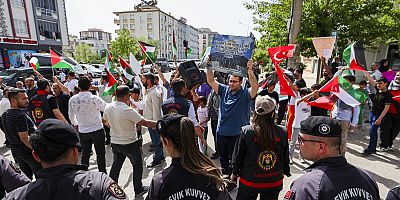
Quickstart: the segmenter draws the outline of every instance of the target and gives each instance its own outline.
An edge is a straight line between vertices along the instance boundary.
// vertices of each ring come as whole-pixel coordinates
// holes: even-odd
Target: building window
[[[61,33],[59,30],[59,28],[58,23],[54,22],[47,21],[43,20],[37,20],[37,21],[39,25],[40,39],[43,40],[55,40],[60,41],[61,39]]]
[[[135,19],[135,15],[134,14],[130,14],[130,19]]]
[[[204,33],[203,38],[204,39],[206,39],[206,35]]]
[[[17,36],[20,37],[27,37],[29,36],[28,32],[28,28],[27,25],[26,20],[14,19],[14,25],[16,33]]]
[[[122,27],[122,29],[128,29],[128,24],[123,24]]]
[[[17,7],[22,7],[23,9],[24,5],[24,1],[22,0],[11,0],[11,5]]]
[[[152,23],[148,23],[147,25],[147,29],[152,29],[153,27],[152,28]]]
[[[130,29],[135,29],[135,25],[134,24],[130,24]]]
[[[56,5],[56,1],[54,0],[36,0],[36,7],[42,8],[55,11],[57,10],[56,7],[57,7]]]

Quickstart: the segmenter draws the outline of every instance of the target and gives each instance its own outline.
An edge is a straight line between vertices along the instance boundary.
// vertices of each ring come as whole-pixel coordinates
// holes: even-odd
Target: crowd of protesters
[[[141,74],[139,79],[128,80],[123,74],[114,74],[119,83],[112,95],[104,95],[107,89],[108,77],[103,75],[98,83],[86,76],[76,77],[74,72],[69,72],[65,81],[56,76],[47,81],[39,72],[12,87],[5,86],[0,79],[3,98],[0,102],[0,128],[5,133],[6,145],[10,147],[15,163],[5,159],[4,166],[11,166],[16,175],[1,184],[7,193],[6,199],[69,199],[127,199],[127,195],[117,184],[124,160],[128,157],[132,167],[135,198],[148,193],[147,199],[230,199],[229,191],[238,186],[237,199],[270,199],[277,199],[282,189],[284,176],[290,176],[290,164],[295,163],[296,146],[299,150],[299,161],[310,160],[314,162],[306,174],[294,182],[284,199],[336,199],[341,193],[357,188],[365,193],[365,199],[379,199],[379,191],[375,181],[369,174],[346,162],[347,137],[365,122],[370,124],[370,142],[361,155],[369,156],[377,151],[394,151],[393,142],[400,130],[400,104],[392,98],[400,88],[400,71],[393,76],[386,60],[371,65],[373,73],[364,72],[366,79],[357,81],[351,71],[342,77],[355,87],[369,96],[368,100],[356,106],[349,105],[333,95],[320,93],[319,89],[339,73],[344,73],[337,59],[328,66],[322,58],[324,65],[322,82],[307,87],[301,68],[286,71],[288,82],[296,97],[280,96],[276,89],[277,79],[274,74],[260,81],[252,60],[247,63],[247,77],[225,74],[208,69],[203,83],[190,88],[180,75],[179,66],[172,74],[170,80],[166,79],[158,66],[154,65],[150,73]],[[165,154],[172,158],[171,166],[154,175],[150,187],[142,184],[143,162],[143,134],[149,133],[152,143],[147,150],[154,153],[152,161],[145,167],[152,168],[159,167],[165,160]],[[335,103],[332,110],[307,104],[325,95]],[[113,157],[111,170],[107,173],[105,145],[111,145]],[[87,171],[94,144],[98,172]],[[208,133],[213,135],[214,152],[207,146]],[[368,119],[364,121],[363,107],[368,105],[371,109]],[[326,180],[322,174],[333,174],[338,179]],[[220,161],[220,170],[211,160]],[[380,144],[377,150],[378,130],[380,131]],[[353,179],[349,185],[343,179]],[[390,195],[396,196],[396,189]],[[323,186],[317,185],[316,178]],[[9,187],[11,181],[14,187]]]

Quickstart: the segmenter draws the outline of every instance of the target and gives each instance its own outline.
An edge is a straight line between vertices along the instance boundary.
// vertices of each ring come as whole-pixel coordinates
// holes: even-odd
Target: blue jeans
[[[161,142],[159,134],[154,129],[148,128],[148,132],[149,131],[152,143],[154,146],[155,150],[154,159],[153,157],[153,162],[160,162],[163,158],[164,160],[164,155],[163,150],[160,143]]]
[[[377,120],[379,116],[375,115],[374,115],[371,113],[369,113],[369,117],[370,125],[369,133],[370,139],[369,144],[367,150],[368,151],[376,151],[377,142],[378,136],[378,131],[379,125],[375,125],[375,121]]]
[[[130,144],[119,145],[121,144],[111,144],[112,149],[113,153],[113,161],[109,176],[115,181],[118,182],[119,177],[121,169],[127,156],[130,161],[133,168],[133,187],[136,194],[140,193],[142,189],[142,178],[143,168],[142,164],[143,162],[140,141],[135,142]]]

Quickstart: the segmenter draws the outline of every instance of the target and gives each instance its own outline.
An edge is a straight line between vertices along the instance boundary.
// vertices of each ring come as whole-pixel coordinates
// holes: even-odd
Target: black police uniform
[[[21,173],[21,171],[17,165],[13,162],[7,159],[2,156],[0,156],[0,198],[2,198],[5,196],[5,192],[9,193],[10,192],[15,189],[25,185],[29,183],[31,181],[30,180],[25,174]]]
[[[146,199],[154,200],[177,199],[206,199],[210,200],[217,199],[219,193],[215,182],[210,178],[204,175],[200,175],[191,173],[186,170],[181,166],[181,162],[180,158],[173,158],[170,166],[161,172],[154,175],[150,188],[150,190]]]
[[[29,112],[33,112],[33,114],[35,121],[35,125],[38,126],[43,120],[51,118],[56,119],[56,117],[53,112],[53,109],[59,109],[58,104],[56,99],[53,95],[49,95],[46,91],[38,90],[38,94],[34,96],[31,98],[29,103],[28,110]]]
[[[87,166],[79,165],[62,165],[49,168],[37,172],[37,180],[8,194],[5,199],[10,200],[18,199],[33,200],[80,200],[97,199],[95,200],[105,199],[109,200],[116,199],[128,199],[125,193],[118,185],[118,184],[105,174],[94,171],[87,171]]]
[[[290,172],[287,135],[286,129],[280,126],[276,126],[275,143],[275,148],[266,150],[262,150],[258,144],[254,129],[250,125],[242,127],[241,134],[237,141],[233,155],[232,164],[233,174],[240,177],[239,181],[240,185],[238,195],[239,200],[239,192],[242,199],[252,199],[252,195],[256,197],[258,193],[268,196],[274,195],[277,196],[282,189],[284,175],[291,176]],[[249,190],[251,194],[247,194]]]
[[[301,177],[292,183],[290,191],[287,192],[284,198],[287,199],[296,199],[300,200],[307,199],[313,200],[322,199],[330,199],[334,200],[343,199],[358,199],[375,200],[380,199],[379,194],[379,190],[375,181],[367,172],[348,163],[344,156],[338,156],[334,157],[330,157],[318,160],[306,169],[306,173]],[[313,116],[301,122],[301,126],[300,133],[320,137],[340,138],[341,130],[339,121],[328,117]]]
[[[186,116],[188,116],[190,105],[189,100],[183,96],[179,94],[174,94],[174,96],[170,98],[163,102],[162,107],[162,111],[164,115],[169,114],[180,114]]]
[[[20,199],[31,200],[89,200],[87,199],[97,200],[128,199],[123,190],[119,187],[117,183],[104,173],[93,171],[88,171],[87,166],[72,164],[61,164],[59,165],[41,170],[36,173],[36,180],[7,194],[5,199],[15,200]],[[31,139],[33,149],[38,149],[45,148],[50,151],[61,146],[79,148],[80,144],[78,133],[74,127],[62,121],[54,119],[48,119],[43,121],[35,132]],[[37,151],[40,157],[43,152]],[[34,142],[41,141],[38,143]]]

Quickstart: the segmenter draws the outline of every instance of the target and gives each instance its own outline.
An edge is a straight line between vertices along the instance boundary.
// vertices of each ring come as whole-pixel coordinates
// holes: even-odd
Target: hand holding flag
[[[285,59],[293,56],[293,53],[295,48],[294,44],[290,46],[283,46],[270,48],[268,49],[269,55],[271,59],[274,64],[277,75],[279,80],[280,90],[280,94],[283,95],[289,95],[295,97],[296,95],[291,88],[288,83],[287,78],[284,74],[282,69],[279,67],[279,63],[281,62]]]

